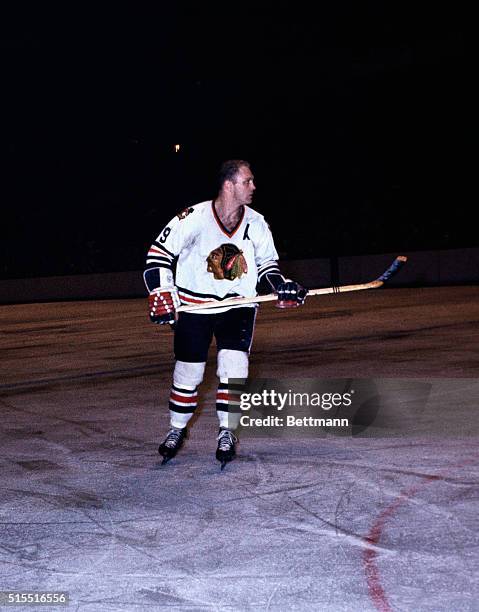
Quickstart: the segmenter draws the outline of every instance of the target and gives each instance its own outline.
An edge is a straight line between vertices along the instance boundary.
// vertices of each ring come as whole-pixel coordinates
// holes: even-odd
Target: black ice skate
[[[218,445],[216,453],[216,459],[221,462],[221,469],[222,471],[227,463],[233,460],[236,454],[236,449],[235,447],[238,440],[231,430],[224,428],[219,428]]]
[[[174,428],[170,429],[163,443],[159,446],[158,451],[163,457],[162,465],[166,464],[169,460],[173,458],[181,447],[187,435],[187,427],[180,429]]]

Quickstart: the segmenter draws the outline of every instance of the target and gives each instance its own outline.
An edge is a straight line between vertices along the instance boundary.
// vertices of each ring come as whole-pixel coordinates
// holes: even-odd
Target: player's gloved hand
[[[275,305],[275,306],[282,309],[289,308],[295,308],[303,304],[304,304],[307,293],[307,290],[299,284],[290,280],[286,280],[286,282],[279,284],[276,290],[278,300]]]
[[[154,323],[161,324],[174,324],[176,319],[175,313],[176,308],[180,306],[180,301],[176,287],[166,287],[162,288],[157,288],[150,293],[148,300],[150,320]]]

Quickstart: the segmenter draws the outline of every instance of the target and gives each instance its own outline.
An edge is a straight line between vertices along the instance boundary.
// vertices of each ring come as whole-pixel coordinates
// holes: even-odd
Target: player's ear
[[[235,184],[233,180],[229,180],[229,179],[224,182],[224,186],[226,189],[228,193],[230,193],[232,192],[234,188],[234,184]]]

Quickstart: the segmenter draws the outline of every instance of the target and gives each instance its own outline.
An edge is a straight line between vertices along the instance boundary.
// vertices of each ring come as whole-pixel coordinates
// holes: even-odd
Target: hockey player
[[[176,361],[169,403],[171,428],[159,449],[164,463],[175,456],[187,435],[187,425],[197,405],[197,389],[203,378],[209,347],[215,335],[217,347],[217,375],[219,379],[216,407],[219,424],[218,444],[216,457],[223,466],[234,458],[237,439],[234,433],[241,415],[228,411],[228,379],[247,379],[249,353],[252,342],[257,304],[221,308],[222,301],[235,296],[254,297],[259,293],[277,293],[277,308],[297,307],[304,303],[307,291],[297,283],[284,278],[278,266],[278,256],[269,227],[263,216],[250,207],[255,189],[254,178],[249,163],[242,160],[230,160],[223,163],[219,175],[219,192],[217,198],[186,208],[170,221],[150,247],[144,279],[149,293],[149,315],[153,323],[174,325],[174,351]],[[197,305],[210,300],[217,300],[218,308],[175,313],[175,309],[181,304]],[[174,261],[177,269],[173,274]]]

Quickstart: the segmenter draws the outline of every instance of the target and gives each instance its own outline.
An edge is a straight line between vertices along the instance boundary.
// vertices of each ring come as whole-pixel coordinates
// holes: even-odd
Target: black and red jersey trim
[[[153,243],[154,246],[159,249],[163,251],[165,255],[170,257],[173,258],[176,256],[162,245],[162,244],[155,240]]]
[[[220,303],[224,300],[229,299],[233,297],[241,297],[236,293],[230,293],[223,297],[218,297],[217,295],[200,293],[189,290],[177,285],[178,290],[180,299],[188,303],[196,304],[200,304],[204,302],[214,300]]]

